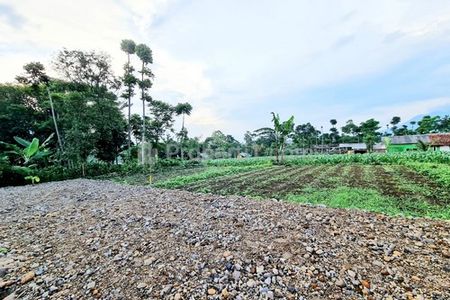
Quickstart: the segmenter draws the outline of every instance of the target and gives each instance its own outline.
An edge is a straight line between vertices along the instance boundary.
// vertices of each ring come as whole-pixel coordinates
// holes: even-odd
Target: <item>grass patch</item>
[[[338,208],[344,208],[357,209],[381,213],[396,216],[425,217],[450,220],[450,206],[444,206],[434,205],[427,202],[416,199],[410,201],[407,199],[398,199],[380,194],[377,190],[364,188],[339,187],[335,189],[322,189],[304,188],[301,194],[291,194],[286,197],[287,201],[315,204],[323,204],[329,207]]]

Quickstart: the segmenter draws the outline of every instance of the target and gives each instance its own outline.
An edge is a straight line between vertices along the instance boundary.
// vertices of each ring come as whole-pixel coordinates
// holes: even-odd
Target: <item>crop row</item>
[[[287,156],[285,161],[283,163],[287,165],[299,165],[322,164],[350,164],[357,163],[373,165],[380,164],[405,164],[413,162],[422,163],[431,163],[450,164],[450,152],[432,151],[423,152],[417,151],[412,152],[396,153],[381,153],[359,154],[310,155],[294,156]],[[255,157],[257,158],[237,159],[225,159],[209,160],[204,163],[208,166],[238,166],[261,165],[271,164],[275,161],[273,157]]]

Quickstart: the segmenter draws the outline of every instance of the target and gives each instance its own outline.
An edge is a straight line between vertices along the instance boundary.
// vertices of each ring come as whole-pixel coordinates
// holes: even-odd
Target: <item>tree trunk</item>
[[[58,127],[56,119],[56,117],[53,102],[51,94],[49,89],[47,86],[47,91],[49,98],[51,109],[52,117],[55,129],[56,134],[57,136],[58,144],[60,148],[61,152],[63,152],[63,147],[61,138]]]
[[[142,133],[142,142],[141,140],[142,146],[141,150],[142,152],[142,164],[145,165],[145,99],[143,82],[144,80],[144,62],[142,62],[141,82],[141,96],[143,104],[143,114]]]
[[[129,85],[128,88],[128,159],[130,159],[131,153],[131,126],[130,122],[131,116],[131,89]],[[128,59],[127,67],[129,70],[130,65],[130,54],[127,55]],[[128,73],[130,71],[128,70],[127,70]]]
[[[183,112],[182,117],[182,133],[180,143],[181,160],[183,161],[184,159],[183,147],[184,137],[184,119],[185,115]]]

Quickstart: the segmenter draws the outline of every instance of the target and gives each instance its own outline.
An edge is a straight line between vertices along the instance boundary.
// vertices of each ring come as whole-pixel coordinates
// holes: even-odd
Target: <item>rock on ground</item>
[[[259,201],[238,197],[226,197],[121,185],[104,181],[73,180],[29,186],[0,189],[0,291],[0,298],[17,299],[304,299],[450,299],[449,222],[420,219],[393,218],[371,213],[315,207],[270,201]]]

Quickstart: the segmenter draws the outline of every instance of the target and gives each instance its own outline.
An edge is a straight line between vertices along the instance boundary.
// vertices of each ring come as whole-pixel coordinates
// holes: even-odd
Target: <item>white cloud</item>
[[[288,113],[295,108],[283,105],[289,93],[306,91],[310,89],[341,84],[353,79],[384,72],[426,50],[450,46],[450,3],[446,1],[397,1],[391,0],[363,1],[351,0],[339,2],[259,1],[257,5],[253,2],[200,0],[192,2],[161,0],[58,1],[54,0],[0,0],[0,4],[9,6],[14,12],[14,16],[0,12],[0,81],[12,81],[21,70],[22,65],[28,61],[39,60],[48,65],[53,55],[63,47],[105,51],[112,55],[114,68],[120,74],[125,58],[119,47],[121,38],[130,38],[150,45],[154,53],[156,79],[153,89],[154,97],[174,103],[188,100],[194,107],[193,116],[187,119],[194,135],[219,129],[236,134],[266,122],[234,117],[241,108],[279,107]],[[327,108],[335,107],[335,112],[344,115],[351,110],[351,103],[335,105],[328,103]],[[308,117],[326,123],[328,118],[325,111]],[[378,111],[368,103],[367,114]],[[418,106],[410,111],[428,110],[426,106]],[[430,101],[424,101],[429,108],[437,103]],[[304,106],[313,106],[315,103],[298,103]],[[139,105],[132,107],[137,113]],[[395,104],[386,107],[396,108]]]

